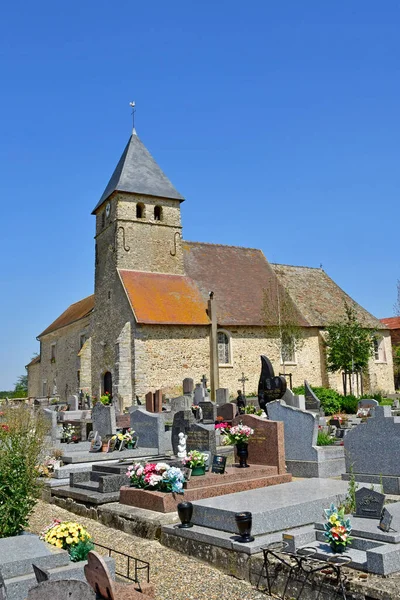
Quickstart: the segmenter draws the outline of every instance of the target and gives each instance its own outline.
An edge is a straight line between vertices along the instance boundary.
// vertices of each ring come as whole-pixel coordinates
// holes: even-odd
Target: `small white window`
[[[47,396],[47,380],[43,380],[42,387],[42,395],[43,397]]]
[[[226,332],[222,331],[218,331],[217,334],[218,356],[218,361],[219,365],[230,365],[232,362],[231,348],[230,341],[230,336]]]
[[[374,357],[376,362],[386,362],[386,356],[384,338],[380,337],[375,337],[374,340]]]
[[[281,364],[296,364],[296,355],[295,340],[292,336],[283,334],[282,338],[281,355]]]

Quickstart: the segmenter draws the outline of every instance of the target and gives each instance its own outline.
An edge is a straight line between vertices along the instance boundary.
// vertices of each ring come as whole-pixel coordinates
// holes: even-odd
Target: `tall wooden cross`
[[[249,378],[245,377],[244,372],[242,372],[242,377],[237,381],[241,383],[242,383],[242,388],[243,394],[245,397],[245,382],[249,380],[247,379]]]

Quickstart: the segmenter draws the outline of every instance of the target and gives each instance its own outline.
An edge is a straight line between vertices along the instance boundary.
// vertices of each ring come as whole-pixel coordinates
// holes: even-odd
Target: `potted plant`
[[[248,450],[248,443],[250,438],[254,433],[254,429],[240,423],[232,427],[228,425],[224,426],[217,426],[223,435],[222,444],[227,445],[235,445],[239,459],[239,467],[244,468],[250,466],[247,464]]]
[[[191,475],[196,476],[205,475],[205,464],[207,455],[197,450],[192,450],[181,462],[187,467],[191,469]]]
[[[324,510],[327,521],[324,526],[325,528],[325,536],[328,541],[331,548],[334,553],[343,553],[351,542],[352,538],[350,537],[351,529],[350,520],[345,518],[344,511],[344,507],[338,510],[332,503],[330,508]]]
[[[94,547],[91,537],[86,529],[76,522],[63,522],[56,519],[41,533],[40,538],[50,544],[68,551],[71,561],[76,562],[87,559],[87,555]]]

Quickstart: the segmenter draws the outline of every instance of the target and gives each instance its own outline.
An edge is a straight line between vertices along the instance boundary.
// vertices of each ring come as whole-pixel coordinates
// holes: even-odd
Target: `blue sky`
[[[63,3],[40,0],[34,3],[17,1],[2,4],[0,16],[0,159],[2,223],[0,308],[2,316],[0,389],[11,388],[38,347],[36,336],[70,304],[93,292],[94,218],[89,214],[99,199],[131,132],[130,99],[137,102],[136,125],[140,137],[186,200],[182,207],[184,239],[262,248],[269,261],[323,267],[330,276],[356,300],[377,317],[392,316],[400,270],[397,235],[399,224],[399,109],[400,101],[399,2],[353,1],[349,2],[238,0],[148,2],[89,0]]]

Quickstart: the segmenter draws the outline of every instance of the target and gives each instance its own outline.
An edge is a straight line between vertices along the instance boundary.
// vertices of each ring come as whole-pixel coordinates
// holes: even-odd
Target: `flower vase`
[[[346,549],[346,546],[342,544],[338,544],[338,543],[334,541],[330,541],[330,546],[333,552],[336,553],[344,553]]]
[[[247,464],[248,452],[248,444],[246,443],[237,443],[236,446],[237,453],[239,460],[239,467],[242,468],[246,468],[250,466]]]
[[[192,467],[191,474],[193,476],[198,476],[205,475],[205,465],[201,466],[198,466]]]

